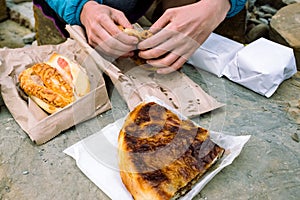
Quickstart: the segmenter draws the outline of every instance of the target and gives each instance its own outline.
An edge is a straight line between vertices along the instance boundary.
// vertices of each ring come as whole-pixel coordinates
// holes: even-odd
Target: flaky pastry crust
[[[225,150],[216,144],[211,140],[207,130],[197,126],[190,120],[182,120],[175,114],[164,107],[153,102],[139,104],[127,117],[119,134],[118,141],[118,150],[120,174],[123,183],[135,200],[157,200],[176,199],[185,194],[222,155]]]
[[[118,28],[125,33],[130,36],[134,36],[134,37],[138,38],[139,42],[140,42],[152,36],[154,34],[151,31],[147,30],[139,30],[132,28],[125,28],[119,25]],[[136,65],[141,66],[145,65],[146,64],[146,60],[138,56],[138,49],[136,49],[133,56],[131,58],[135,63]],[[149,67],[144,67],[145,69],[150,70],[156,70],[157,68],[150,67],[148,66]]]
[[[27,69],[22,72],[19,76],[19,80],[20,86],[24,91],[27,95],[39,98],[46,103],[53,106],[53,111],[55,111],[55,108],[62,108],[74,101],[74,95],[72,86],[68,83],[56,69],[45,63],[38,63]],[[48,110],[48,112],[52,112]]]
[[[122,31],[128,35],[133,36],[134,36],[140,40],[138,41],[142,41],[152,36],[154,34],[148,30],[138,30],[129,28],[125,28],[119,25],[118,28]]]

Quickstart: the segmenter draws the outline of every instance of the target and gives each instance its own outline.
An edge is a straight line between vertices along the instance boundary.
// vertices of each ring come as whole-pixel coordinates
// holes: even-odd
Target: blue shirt
[[[88,0],[45,0],[52,9],[62,18],[66,21],[66,23],[73,25],[81,25],[80,16],[81,11],[84,5]],[[247,0],[230,0],[231,6],[231,7],[227,15],[227,17],[231,17],[233,16],[242,10]],[[127,7],[122,9],[120,6],[118,9],[124,12],[129,11]],[[129,0],[127,4],[121,4],[124,5],[130,5],[130,2],[134,1],[135,2],[138,0]],[[94,0],[97,2],[101,4],[103,4],[103,0]],[[115,0],[118,1],[124,2],[124,0]],[[109,2],[113,2],[112,0]],[[114,5],[111,7],[115,7]]]
[[[227,17],[231,17],[235,15],[241,11],[244,7],[247,1],[248,0],[229,0],[231,5],[231,7],[228,13],[227,12]]]

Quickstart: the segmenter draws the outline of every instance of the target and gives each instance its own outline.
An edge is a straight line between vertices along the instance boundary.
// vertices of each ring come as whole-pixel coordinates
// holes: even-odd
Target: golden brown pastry
[[[58,54],[54,53],[51,57],[49,61],[44,63],[38,63],[29,68],[26,69],[20,73],[19,77],[19,85],[22,90],[34,101],[43,109],[47,112],[51,114],[63,108],[73,102],[80,97],[86,95],[90,90],[90,85],[88,77],[83,69],[81,69],[79,65],[62,56]]]
[[[135,36],[139,41],[140,42],[152,36],[154,34],[148,30],[143,30],[141,27],[138,29],[125,28],[121,26],[118,26],[120,30],[121,30],[125,33],[131,36]],[[137,65],[142,65],[146,64],[146,60],[138,56],[138,50],[139,49],[135,50],[134,56],[131,57],[131,58],[135,63]]]
[[[210,138],[208,131],[195,125],[191,120],[182,120],[174,113],[162,106],[153,102],[149,103],[143,103],[137,106],[129,115],[126,119],[118,137],[118,150],[120,174],[123,183],[134,199],[139,200],[160,200],[175,199],[185,194],[222,155],[225,150],[213,142]]]
[[[66,57],[56,53],[53,53],[47,63],[58,70],[61,75],[71,84],[74,89],[74,93],[76,97],[76,98],[81,97],[87,94],[90,90],[90,83],[89,78],[85,69],[83,68],[77,63],[73,61]]]
[[[129,28],[125,28],[119,25],[120,26],[118,26],[120,30],[121,30],[125,33],[131,36],[134,36],[139,39],[139,41],[145,40],[146,39],[152,36],[153,34],[149,30],[145,30],[141,29],[139,30],[132,28],[133,29]]]

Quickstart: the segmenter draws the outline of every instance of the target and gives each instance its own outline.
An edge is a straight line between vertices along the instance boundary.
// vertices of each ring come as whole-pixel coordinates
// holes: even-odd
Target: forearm
[[[216,25],[222,22],[226,17],[228,13],[231,8],[230,0],[202,0],[195,4],[195,6],[199,8],[197,9],[202,11],[200,12],[204,12],[207,14],[206,17],[209,17],[205,19],[213,22],[217,24]]]
[[[203,0],[201,1],[206,1],[209,5],[210,3],[214,4],[215,8],[218,9],[214,12],[223,14],[225,10],[226,12],[225,18],[226,17],[231,17],[235,15],[241,11],[244,8],[247,1],[248,0]]]
[[[62,18],[69,24],[74,25],[81,25],[80,16],[80,14],[85,3],[89,1],[90,0],[71,0],[73,1],[67,0],[69,1],[61,0],[45,0],[52,9]],[[96,0],[96,2],[101,3],[102,3],[102,0]]]

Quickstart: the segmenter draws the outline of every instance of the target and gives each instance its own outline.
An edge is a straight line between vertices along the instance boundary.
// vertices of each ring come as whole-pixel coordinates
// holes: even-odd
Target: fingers
[[[155,34],[156,33],[160,31],[161,29],[162,31],[162,27],[166,27],[171,21],[171,19],[168,13],[169,12],[165,12],[150,28],[149,31],[150,31]]]
[[[133,55],[132,51],[136,49],[135,38],[132,39],[134,40],[130,40],[131,38],[132,37],[126,38],[122,32],[119,34],[113,36],[104,28],[99,24],[98,24],[96,28],[98,29],[97,34],[91,34],[88,38],[91,45],[98,50],[102,51],[104,54],[114,56],[112,57],[127,56],[125,55],[131,56]]]
[[[104,54],[109,55],[116,57],[123,55],[124,55],[129,52],[131,52],[135,49],[136,49],[136,46],[132,44],[127,44],[123,43],[115,37],[112,37],[101,25],[97,25],[98,33],[99,34],[91,34],[88,38],[91,45],[98,50],[103,51]],[[131,55],[133,53],[129,54]]]
[[[161,73],[164,74],[172,72],[177,70],[182,67],[182,66],[192,54],[195,50],[195,49],[199,47],[199,44],[190,38],[185,36],[182,34],[175,34],[177,35],[172,35],[172,37],[151,49],[140,51],[139,56],[147,60],[147,63],[154,67],[158,68],[157,73]]]
[[[130,23],[122,12],[104,5],[99,5],[92,7],[86,7],[85,13],[91,17],[87,18],[81,17],[84,21],[89,44],[106,55],[115,57],[122,56],[130,56],[134,53],[131,52],[136,49],[136,44],[138,43],[138,39],[132,36],[129,36],[121,31],[116,24],[120,24],[125,27],[131,27]]]
[[[128,20],[124,14],[124,13],[121,12],[117,10],[116,11],[114,14],[113,16],[112,14],[112,19],[115,23],[116,24],[120,25],[126,28],[132,28],[132,25]]]
[[[180,56],[173,53],[170,53],[165,56],[165,57],[158,59],[152,60],[148,60],[147,63],[156,68],[157,68],[156,72],[160,74],[166,74],[170,73],[179,69],[183,66],[187,59],[186,60],[187,55]]]
[[[143,50],[144,50],[156,47],[157,46],[174,37],[174,35],[178,35],[179,34],[175,32],[168,28],[168,26],[163,29],[159,30],[160,29],[156,29],[157,32],[150,37],[144,40],[138,44],[138,49]],[[149,31],[153,33],[151,30]]]
[[[136,37],[130,36],[120,30],[117,25],[121,23],[125,25],[121,25],[124,26],[131,26],[131,25],[126,18],[124,14],[118,11],[117,11],[110,18],[107,16],[106,15],[107,19],[102,19],[102,21],[101,26],[106,30],[109,35],[115,38],[121,42],[128,45],[135,45],[138,43],[138,39]],[[115,17],[118,20],[114,21]]]
[[[160,37],[160,36],[156,39],[154,38],[155,42],[150,42],[153,40],[145,40],[145,44],[143,41],[138,47],[141,51],[140,50],[139,56],[145,59],[150,59],[157,58],[162,56],[168,52],[172,52],[181,56],[183,52],[184,54],[185,49],[188,49],[187,44],[187,39],[183,36],[178,34],[174,35],[174,34],[167,33]],[[143,47],[147,46],[148,48],[143,49],[141,46]],[[167,38],[165,39],[162,38]],[[158,39],[163,39],[161,40]]]
[[[128,57],[133,56],[133,51],[125,51],[116,49],[112,49],[109,44],[105,43],[106,42],[103,42],[99,43],[95,43],[91,45],[97,50],[97,51],[109,56],[112,57],[116,58],[121,57]]]
[[[169,37],[168,38],[168,39],[160,41],[159,40],[160,37],[156,39],[155,38],[156,42],[153,42],[155,46],[149,46],[149,49],[139,51],[139,56],[143,58],[148,60],[151,59],[155,59],[161,57],[167,53],[170,52],[176,55],[182,56],[183,55],[188,54],[194,50],[199,47],[199,43],[198,43],[192,39],[180,33],[177,33],[169,31],[167,34],[162,34],[167,35],[165,38]],[[147,46],[148,40],[148,39],[141,43],[142,47]],[[141,49],[139,44],[137,48]],[[149,42],[151,38],[149,38]],[[155,34],[153,37],[156,36]],[[159,33],[156,34],[159,35]]]

